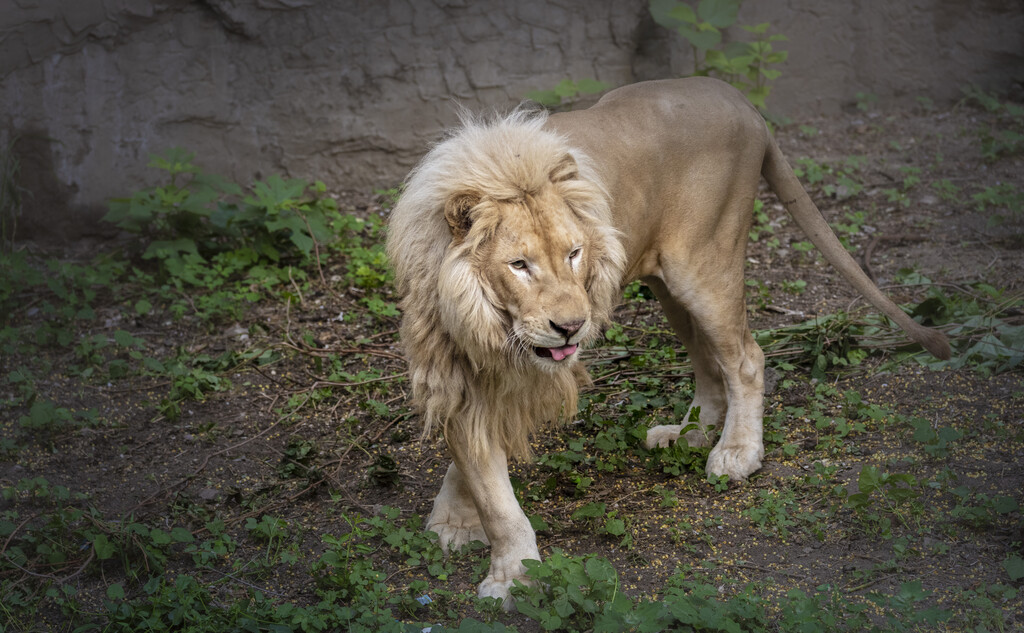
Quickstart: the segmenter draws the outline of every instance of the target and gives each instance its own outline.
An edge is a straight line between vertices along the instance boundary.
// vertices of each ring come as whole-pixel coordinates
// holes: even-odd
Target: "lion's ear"
[[[480,202],[480,196],[473,193],[458,193],[449,197],[445,205],[444,214],[453,236],[456,241],[461,241],[468,234],[471,224],[470,210]]]
[[[566,153],[552,169],[549,173],[549,179],[552,183],[556,183],[577,178],[578,176],[578,166],[572,154]]]

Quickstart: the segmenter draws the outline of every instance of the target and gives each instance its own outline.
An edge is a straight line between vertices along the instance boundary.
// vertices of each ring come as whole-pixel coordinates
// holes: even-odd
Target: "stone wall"
[[[21,184],[27,191],[19,236],[77,236],[96,230],[107,200],[152,183],[154,174],[144,166],[149,154],[176,145],[195,151],[201,166],[244,183],[274,173],[325,181],[332,190],[368,191],[397,183],[440,131],[455,120],[453,100],[473,108],[513,106],[530,89],[551,87],[562,78],[597,78],[613,85],[688,73],[693,63],[680,38],[653,23],[644,0],[260,0],[6,0],[0,8],[0,143],[13,145],[22,165]],[[791,118],[835,111],[861,90],[877,94],[882,102],[926,96],[940,103],[957,98],[960,87],[972,81],[987,88],[1018,89],[1024,84],[1024,4],[1017,0],[887,2],[883,0],[789,0],[785,2],[750,2],[740,12],[740,23],[771,21],[791,54],[768,105]]]

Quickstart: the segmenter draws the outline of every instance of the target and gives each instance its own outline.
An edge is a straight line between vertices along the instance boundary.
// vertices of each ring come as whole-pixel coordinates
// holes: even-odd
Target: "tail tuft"
[[[908,332],[913,340],[919,343],[930,353],[935,357],[941,360],[949,360],[951,356],[951,349],[948,338],[942,332],[922,326],[920,326],[912,332]]]

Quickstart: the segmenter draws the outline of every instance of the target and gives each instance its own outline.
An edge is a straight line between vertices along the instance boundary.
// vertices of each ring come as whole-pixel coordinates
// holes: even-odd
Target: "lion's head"
[[[563,138],[543,129],[544,115],[519,112],[492,122],[466,121],[456,133],[435,147],[413,172],[391,218],[388,246],[400,292],[404,295],[402,335],[409,358],[415,399],[425,411],[426,424],[471,416],[487,402],[522,412],[500,411],[504,417],[557,417],[558,409],[576,403],[573,366],[580,346],[598,334],[619,294],[625,256],[616,231],[611,227],[608,199],[598,177],[584,157],[569,147]]]

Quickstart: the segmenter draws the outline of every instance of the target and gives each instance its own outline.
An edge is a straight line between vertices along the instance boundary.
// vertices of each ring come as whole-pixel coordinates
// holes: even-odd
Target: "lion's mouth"
[[[534,349],[536,354],[543,358],[550,358],[558,363],[577,352],[578,344],[572,344],[567,346],[546,348],[544,347],[535,347]]]

